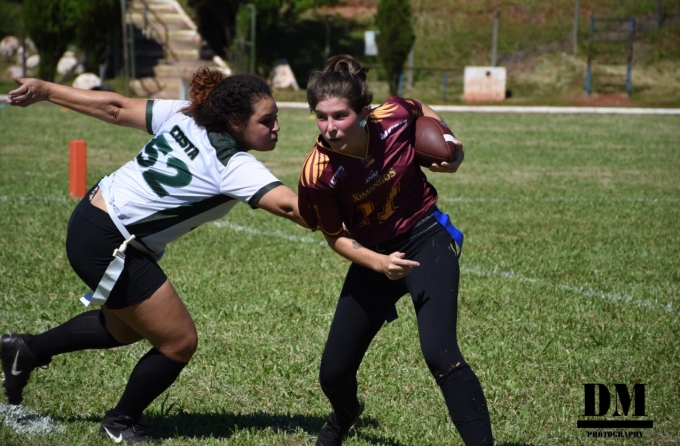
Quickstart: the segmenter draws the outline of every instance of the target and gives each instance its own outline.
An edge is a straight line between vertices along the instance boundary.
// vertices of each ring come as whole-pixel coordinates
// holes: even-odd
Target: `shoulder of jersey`
[[[317,145],[312,149],[309,153],[303,164],[301,173],[300,182],[302,186],[307,187],[314,185],[318,181],[329,162],[329,156],[318,150]]]

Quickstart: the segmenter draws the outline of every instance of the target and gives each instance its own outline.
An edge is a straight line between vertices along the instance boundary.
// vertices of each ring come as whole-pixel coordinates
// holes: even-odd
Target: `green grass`
[[[440,195],[440,206],[466,234],[460,293],[459,338],[463,353],[480,378],[488,399],[495,436],[500,445],[592,444],[663,445],[680,443],[677,403],[680,399],[680,154],[677,149],[680,118],[667,116],[444,114],[466,146],[466,161],[457,175],[429,174]],[[144,421],[170,445],[312,445],[329,407],[317,384],[319,360],[347,263],[323,244],[321,236],[241,204],[224,219],[200,228],[170,246],[162,264],[194,317],[200,335],[199,351],[176,383],[149,408]],[[63,249],[66,226],[75,201],[68,199],[68,140],[85,139],[88,144],[88,180],[90,184],[133,157],[148,139],[144,133],[109,126],[53,106],[35,106],[29,109],[0,108],[0,326],[3,331],[39,333],[84,310],[77,297],[86,290],[70,268]],[[384,327],[369,350],[360,372],[360,390],[367,403],[365,415],[346,445],[449,445],[461,443],[419,350],[415,320],[408,297],[399,302],[400,319]],[[49,435],[21,436],[0,421],[0,445],[103,445],[97,434],[102,414],[117,401],[133,365],[149,346],[142,343],[122,349],[80,352],[56,357],[47,370],[36,370],[25,392],[24,409],[47,416],[67,430]],[[654,420],[654,428],[644,431],[644,439],[592,440],[575,424],[583,415],[583,383],[647,383],[646,419]],[[317,131],[305,111],[282,110],[280,147],[259,157],[287,184],[296,188],[299,167]]]

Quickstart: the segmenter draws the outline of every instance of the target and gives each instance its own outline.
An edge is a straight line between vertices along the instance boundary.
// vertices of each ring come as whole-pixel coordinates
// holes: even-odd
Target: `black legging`
[[[336,310],[322,358],[320,372],[320,383],[337,416],[350,413],[356,407],[357,389],[357,371],[371,342],[384,323],[387,314],[400,297],[407,293],[411,294],[417,316],[420,344],[426,362],[442,391],[451,417],[466,445],[492,445],[491,425],[483,391],[477,377],[465,361],[458,346],[456,332],[459,273],[458,258],[451,246],[453,242],[445,229],[431,219],[422,225],[430,228],[406,240],[403,237],[379,247],[379,251],[388,254],[395,251],[405,252],[407,259],[418,261],[421,265],[414,269],[403,279],[391,281],[385,275],[353,263],[349,269]]]

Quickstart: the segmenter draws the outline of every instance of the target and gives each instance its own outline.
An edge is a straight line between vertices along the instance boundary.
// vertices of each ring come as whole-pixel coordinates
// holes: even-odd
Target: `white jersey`
[[[225,216],[239,201],[255,206],[261,197],[272,189],[282,184],[262,163],[239,147],[233,137],[226,133],[208,132],[197,125],[192,118],[179,111],[190,104],[184,101],[157,100],[147,103],[147,130],[155,136],[134,159],[101,180],[99,184],[108,210],[113,220],[123,224],[128,231],[159,260],[167,244],[204,223]]]

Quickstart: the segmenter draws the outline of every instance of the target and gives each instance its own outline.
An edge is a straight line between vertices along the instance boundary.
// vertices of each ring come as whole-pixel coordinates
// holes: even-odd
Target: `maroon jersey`
[[[415,119],[423,114],[419,102],[392,96],[387,101],[371,111],[367,124],[368,142],[364,156],[360,157],[333,151],[320,134],[303,165],[298,189],[300,213],[312,230],[318,229],[330,236],[342,235],[344,225],[353,239],[365,246],[380,244],[406,232],[417,223],[437,200],[437,193],[420,168],[414,161],[414,151]]]

